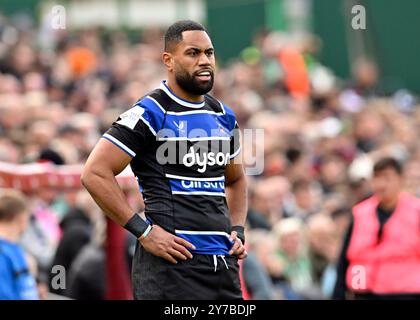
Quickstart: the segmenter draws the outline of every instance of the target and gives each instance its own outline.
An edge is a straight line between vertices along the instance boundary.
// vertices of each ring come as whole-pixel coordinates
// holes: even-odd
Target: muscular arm
[[[247,184],[242,163],[236,163],[239,161],[233,161],[227,165],[225,172],[225,190],[228,207],[230,212],[231,222],[232,226],[243,226],[245,225],[248,207],[247,204]],[[243,245],[237,235],[236,231],[231,232],[231,239],[235,241],[235,242],[229,253],[237,256],[241,259],[245,258],[247,254]],[[240,154],[237,158],[240,159]]]
[[[81,178],[81,182],[91,195],[95,201],[106,214],[113,220],[123,227],[132,216],[134,211],[129,205],[123,192],[119,186],[115,176],[119,174],[130,162],[132,158],[122,150],[106,139],[100,139],[100,140],[90,155],[85,165]]]
[[[225,190],[227,201],[228,206],[230,212],[232,225],[239,225],[244,226],[246,221],[247,209],[248,209],[247,202],[247,183],[246,178],[242,164],[240,163],[231,162],[231,163],[227,165],[225,172]]]
[[[128,165],[132,158],[122,150],[107,140],[101,139],[95,147],[88,159],[84,168],[81,179],[83,185],[89,192],[93,198],[103,211],[113,220],[123,227],[134,214],[117,182],[115,177]],[[149,235],[140,241],[143,247],[154,255],[159,256],[175,264],[177,263],[177,259],[185,260],[193,255],[185,248],[195,248],[192,244],[187,241],[168,232],[156,225],[154,225],[152,230]]]

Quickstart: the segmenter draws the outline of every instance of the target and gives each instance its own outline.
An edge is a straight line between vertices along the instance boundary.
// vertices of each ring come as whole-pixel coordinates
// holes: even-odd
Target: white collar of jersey
[[[179,104],[191,108],[199,108],[204,107],[205,103],[205,101],[199,102],[190,102],[183,99],[175,95],[169,88],[166,84],[166,82],[165,80],[161,82],[160,87],[170,98]]]

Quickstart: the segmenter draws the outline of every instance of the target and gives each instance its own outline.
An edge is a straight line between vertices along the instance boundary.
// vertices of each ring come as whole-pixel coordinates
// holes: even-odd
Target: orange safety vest
[[[382,238],[378,244],[379,221],[377,217],[377,207],[379,202],[376,196],[371,197],[353,207],[353,229],[349,246],[347,252],[347,257],[349,261],[349,267],[346,274],[347,287],[355,293],[371,292],[378,294],[393,294],[420,293],[420,199],[403,192],[399,196],[397,205],[392,215],[383,227]]]

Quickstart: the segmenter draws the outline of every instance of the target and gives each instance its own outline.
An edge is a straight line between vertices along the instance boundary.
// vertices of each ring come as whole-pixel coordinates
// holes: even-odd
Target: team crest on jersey
[[[173,122],[175,126],[178,130],[181,136],[182,135],[186,133],[186,121],[178,121],[180,122],[173,121]]]

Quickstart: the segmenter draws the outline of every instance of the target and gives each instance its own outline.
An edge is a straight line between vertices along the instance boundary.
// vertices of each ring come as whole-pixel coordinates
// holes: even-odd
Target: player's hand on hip
[[[232,231],[230,238],[234,243],[230,251],[229,250],[229,254],[234,255],[236,255],[238,259],[242,259],[246,258],[248,254],[241,240],[237,237],[237,233],[236,231]]]
[[[163,258],[171,263],[176,264],[180,260],[185,260],[190,259],[193,257],[191,253],[187,248],[195,249],[195,247],[189,242],[166,231],[158,225],[153,225],[153,228],[150,232],[148,236],[141,240],[139,240],[142,245],[146,250],[155,255]]]

